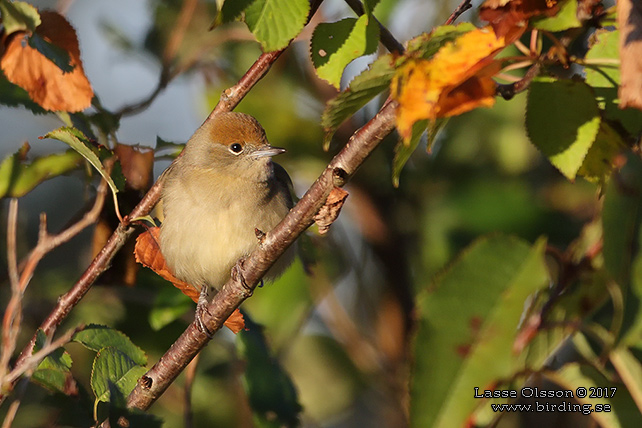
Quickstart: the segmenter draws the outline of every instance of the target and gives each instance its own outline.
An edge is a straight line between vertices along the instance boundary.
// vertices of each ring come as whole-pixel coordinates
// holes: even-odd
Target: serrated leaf
[[[135,363],[139,365],[145,365],[147,362],[147,357],[144,351],[134,344],[124,333],[106,326],[91,324],[84,329],[76,333],[71,340],[81,344],[87,348],[96,352],[107,347],[116,349],[121,352]]]
[[[28,44],[54,63],[59,68],[64,72],[69,72],[73,71],[74,67],[71,63],[71,58],[67,50],[53,44],[43,38],[39,34],[35,33],[28,38]]]
[[[261,44],[265,51],[274,51],[284,48],[292,39],[296,37],[303,28],[306,22],[310,7],[309,0],[256,0],[245,9],[245,21],[249,28]]]
[[[140,366],[125,354],[117,349],[112,347],[107,347],[101,349],[98,353],[93,364],[90,382],[92,390],[96,397],[96,401],[108,402],[110,395],[110,385],[115,386],[125,396],[129,395],[135,386],[139,378],[147,371],[145,367]]]
[[[564,31],[568,29],[581,27],[582,25],[577,16],[577,6],[578,8],[577,0],[567,0],[560,3],[560,8],[556,15],[549,17],[540,17],[533,19],[531,23],[533,27],[542,30],[554,32]]]
[[[391,64],[392,56],[389,54],[381,57],[376,60],[364,71],[353,79],[349,87],[327,103],[326,107],[321,118],[321,124],[325,130],[324,142],[324,146],[328,146],[335,131],[346,119],[355,113],[369,102],[373,98],[388,88],[391,80],[394,75],[394,69]]]
[[[112,178],[107,172],[96,153],[90,148],[90,143],[86,136],[76,128],[64,127],[50,132],[41,138],[49,138],[58,140],[67,144],[75,150],[87,160],[101,175],[108,183],[115,198],[119,190],[118,187]]]
[[[606,119],[619,121],[630,134],[635,135],[642,131],[642,112],[634,108],[619,109],[618,89],[621,82],[620,69],[618,63],[620,59],[619,44],[619,31],[597,30],[594,36],[595,42],[586,53],[586,60],[598,63],[585,66],[586,78],[586,83],[592,87],[596,95],[599,107],[604,110]]]
[[[439,26],[429,33],[424,33],[414,38],[409,41],[407,51],[405,57],[428,59],[432,58],[445,43],[454,41],[459,37],[469,32],[478,29],[472,23],[462,23],[457,25],[447,25]]]
[[[320,23],[315,29],[311,41],[311,58],[319,77],[327,81],[339,89],[342,74],[346,66],[356,58],[375,52],[378,45],[379,29],[378,23],[367,15],[363,15],[357,19],[348,18],[332,23]]]
[[[0,0],[0,11],[5,32],[5,36],[17,31],[26,31],[33,32],[41,22],[40,16],[37,9],[33,6],[23,1],[16,1]]]
[[[599,130],[601,119],[595,98],[589,86],[581,82],[566,80],[556,80],[549,78],[541,78],[533,81],[529,89],[527,102],[526,119],[526,130],[531,141],[544,155],[548,157],[551,163],[570,180],[575,178],[588,152],[595,140]]]
[[[363,3],[365,14],[370,15],[371,15],[377,5],[380,1],[381,0],[364,0]]]
[[[524,368],[524,360],[514,353],[513,347],[526,299],[549,282],[544,256],[546,241],[540,240],[532,247],[519,239],[503,236],[496,236],[476,241],[427,289],[418,296],[418,328],[414,343],[414,366],[411,378],[411,427],[445,427],[462,426],[479,403],[474,397],[474,387],[481,388],[511,377]],[[529,362],[529,366],[535,368],[545,360]]]
[[[297,426],[298,419],[302,408],[298,401],[297,393],[292,381],[279,362],[272,356],[261,326],[253,322],[250,318],[246,316],[246,325],[248,329],[239,333],[237,345],[239,354],[245,359],[245,371],[242,378],[242,383],[248,397],[252,410],[261,421],[268,422],[277,422],[276,426]]]
[[[32,190],[38,185],[44,181],[69,172],[78,168],[82,163],[82,157],[76,152],[70,150],[64,153],[54,154],[37,158],[29,163],[22,162],[23,157],[25,153],[22,149],[17,152],[5,158],[0,165],[0,198],[5,197],[19,197],[23,196]]]
[[[256,0],[226,0],[223,4],[219,13],[216,20],[216,25],[228,23],[234,21],[241,16],[243,11],[251,4]]]
[[[599,184],[604,184],[615,168],[614,161],[616,156],[627,147],[627,145],[617,131],[615,131],[607,122],[601,122],[598,134],[593,143],[589,149],[580,169],[578,170],[578,174],[587,180]]]
[[[33,381],[50,390],[66,393],[69,380],[71,376],[70,370],[72,365],[72,360],[70,355],[66,352],[64,348],[60,347],[52,352],[42,360],[33,374],[32,379]],[[38,330],[33,353],[37,352],[45,346],[46,336],[42,330]]]

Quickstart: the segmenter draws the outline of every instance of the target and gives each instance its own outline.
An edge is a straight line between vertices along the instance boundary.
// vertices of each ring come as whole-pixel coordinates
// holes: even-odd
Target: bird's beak
[[[259,149],[253,152],[251,155],[253,158],[257,159],[265,157],[270,157],[286,152],[286,150],[282,148],[278,147],[269,146],[265,146],[265,147]]]

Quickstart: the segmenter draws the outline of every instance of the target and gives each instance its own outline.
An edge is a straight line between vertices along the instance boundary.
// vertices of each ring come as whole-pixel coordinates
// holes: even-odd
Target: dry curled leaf
[[[639,2],[635,2],[631,0],[619,0],[617,3],[617,19],[620,32],[621,85],[619,89],[620,108],[632,107],[642,110],[642,6]]]
[[[483,20],[488,22],[493,28],[498,37],[504,37],[507,45],[511,43],[521,36],[527,27],[527,21],[532,17],[541,15],[548,16],[553,16],[559,11],[558,0],[486,0],[480,7],[479,17]]]
[[[46,110],[56,111],[79,112],[90,106],[93,95],[92,87],[83,70],[78,42],[75,31],[66,19],[57,13],[49,11],[44,11],[40,13],[42,22],[36,29],[36,34],[55,46],[64,50],[69,54],[70,64],[75,68],[70,72],[64,73],[59,67],[37,50],[28,45],[27,39],[28,34],[24,32],[16,32],[10,35],[6,44],[4,54],[0,60],[0,65],[7,79],[26,90],[33,101],[37,103]]]
[[[314,219],[318,226],[319,233],[323,235],[328,231],[331,224],[336,220],[345,201],[348,196],[348,192],[338,187],[335,187],[328,196],[324,205],[315,216]]]
[[[160,276],[170,282],[177,288],[195,302],[197,302],[200,294],[197,288],[175,277],[169,269],[162,255],[159,245],[159,241],[160,227],[153,227],[138,236],[136,240],[135,252],[136,261],[146,267],[151,269]],[[237,333],[245,328],[244,318],[237,308],[223,324],[233,332]]]
[[[392,82],[391,89],[393,96],[399,103],[396,120],[399,133],[405,139],[410,139],[413,124],[418,120],[427,119],[431,120],[458,115],[481,106],[490,107],[495,103],[495,84],[491,77],[499,71],[499,65],[492,57],[505,46],[503,37],[498,38],[490,27],[467,32],[453,42],[446,43],[431,59],[409,59],[398,69]]]

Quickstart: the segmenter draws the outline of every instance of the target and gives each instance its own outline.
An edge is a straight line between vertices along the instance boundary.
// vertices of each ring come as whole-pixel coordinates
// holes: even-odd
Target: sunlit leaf
[[[532,20],[532,26],[537,29],[554,32],[563,31],[572,28],[576,28],[582,25],[577,16],[577,11],[578,5],[577,0],[563,0],[559,2],[559,11],[553,16],[549,16],[539,17]]]
[[[357,19],[348,18],[332,23],[321,23],[316,27],[311,40],[311,58],[319,76],[337,88],[339,88],[342,74],[346,66],[355,59],[361,56],[372,53],[376,50],[378,43],[379,27],[376,21],[367,15],[363,15]]]
[[[421,293],[418,299],[419,326],[414,341],[414,364],[411,389],[411,427],[443,427],[462,426],[472,412],[481,403],[474,396],[475,387],[482,388],[509,378],[524,368],[523,362],[514,352],[514,343],[527,297],[547,284],[548,276],[544,258],[545,241],[540,240],[532,248],[518,239],[502,236],[480,239],[469,247],[431,286]]]
[[[147,362],[147,357],[144,351],[137,346],[123,333],[110,327],[95,324],[91,324],[75,334],[72,339],[73,341],[81,344],[89,349],[97,352],[106,347],[111,347],[118,350],[139,365],[145,365]]]
[[[36,29],[37,35],[48,43],[37,43],[39,50],[32,47],[27,43],[28,35],[23,32],[18,32],[11,35],[6,44],[4,54],[0,59],[0,65],[8,80],[26,90],[31,98],[46,110],[57,111],[77,112],[89,107],[93,96],[91,85],[84,73],[80,57],[80,51],[77,38],[74,30],[64,17],[54,12],[47,11],[41,13],[42,22]],[[73,66],[73,71],[64,72],[61,68],[65,62]],[[64,50],[71,60],[67,61],[67,57],[58,51]],[[47,57],[40,50],[47,52]]]
[[[410,138],[413,123],[422,119],[433,119],[454,116],[481,106],[490,107],[495,103],[495,83],[491,77],[499,70],[498,64],[494,62],[493,56],[504,47],[503,38],[497,38],[491,29],[486,28],[467,32],[452,42],[445,43],[430,60],[419,59],[406,61],[397,71],[391,85],[392,96],[400,103],[396,119],[398,132],[405,139]]]
[[[310,8],[310,4],[308,0],[256,0],[245,9],[245,21],[249,28],[261,44],[265,51],[275,51],[283,48],[288,44],[290,40],[297,36],[304,26],[306,22],[308,13]]]
[[[7,36],[17,31],[28,31],[32,32],[41,24],[41,19],[37,9],[27,2],[19,1],[0,0],[0,11],[4,28],[5,36]]]

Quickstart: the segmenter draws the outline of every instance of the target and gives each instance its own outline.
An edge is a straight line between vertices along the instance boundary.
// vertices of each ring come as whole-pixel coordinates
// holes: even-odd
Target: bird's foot
[[[246,296],[246,297],[250,297],[253,293],[253,289],[248,285],[244,277],[242,271],[242,267],[245,259],[240,259],[233,267],[231,272],[231,276],[234,281],[239,283],[243,286]]]
[[[213,339],[213,332],[207,328],[203,320],[203,317],[206,313],[209,314],[208,308],[207,308],[209,301],[208,287],[203,286],[201,290],[197,304],[195,315],[195,323],[199,330],[201,330],[209,339]]]

